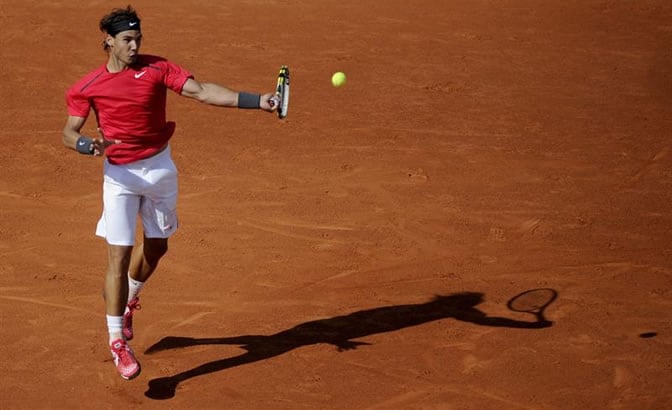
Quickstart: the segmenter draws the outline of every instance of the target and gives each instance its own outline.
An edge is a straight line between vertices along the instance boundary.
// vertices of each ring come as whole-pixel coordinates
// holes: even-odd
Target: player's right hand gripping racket
[[[276,90],[276,95],[278,98],[279,105],[277,111],[278,116],[281,120],[287,117],[289,98],[290,74],[288,67],[284,64],[279,71]]]

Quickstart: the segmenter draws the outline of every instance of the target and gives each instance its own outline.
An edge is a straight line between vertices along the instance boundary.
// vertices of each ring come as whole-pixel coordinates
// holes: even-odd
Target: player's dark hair
[[[131,29],[135,29],[140,30],[140,19],[135,10],[129,5],[125,9],[119,8],[114,9],[100,20],[99,27],[101,32],[114,36],[120,32]],[[103,40],[103,47],[106,51],[110,46]]]

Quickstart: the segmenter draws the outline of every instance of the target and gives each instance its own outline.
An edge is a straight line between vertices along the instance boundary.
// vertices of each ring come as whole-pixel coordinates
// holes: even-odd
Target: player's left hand
[[[100,128],[96,128],[100,137],[100,138],[93,139],[93,156],[100,156],[104,155],[105,149],[111,145],[117,144],[121,142],[120,140],[109,140],[105,139],[103,132]]]

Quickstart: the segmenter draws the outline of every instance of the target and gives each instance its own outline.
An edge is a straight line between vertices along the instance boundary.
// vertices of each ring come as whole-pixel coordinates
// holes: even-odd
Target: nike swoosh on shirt
[[[142,77],[146,72],[147,71],[141,71],[143,72],[135,73],[134,76],[137,80],[138,79]]]

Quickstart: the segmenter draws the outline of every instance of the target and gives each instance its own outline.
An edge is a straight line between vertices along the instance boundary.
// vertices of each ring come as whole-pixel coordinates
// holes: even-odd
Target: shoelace
[[[141,310],[141,306],[138,300],[136,298],[136,301],[129,304],[128,305],[129,311],[127,315],[127,321],[129,326],[132,325],[132,322],[134,311],[139,310]]]
[[[140,306],[139,300],[136,299],[135,302],[130,302],[132,303],[128,304],[129,312],[130,313],[132,314],[134,310],[140,310],[141,308],[141,304]]]
[[[131,353],[127,345],[123,345],[118,348],[113,348],[113,350],[116,355],[118,359],[118,362],[122,363],[124,365],[128,365],[131,357]]]

